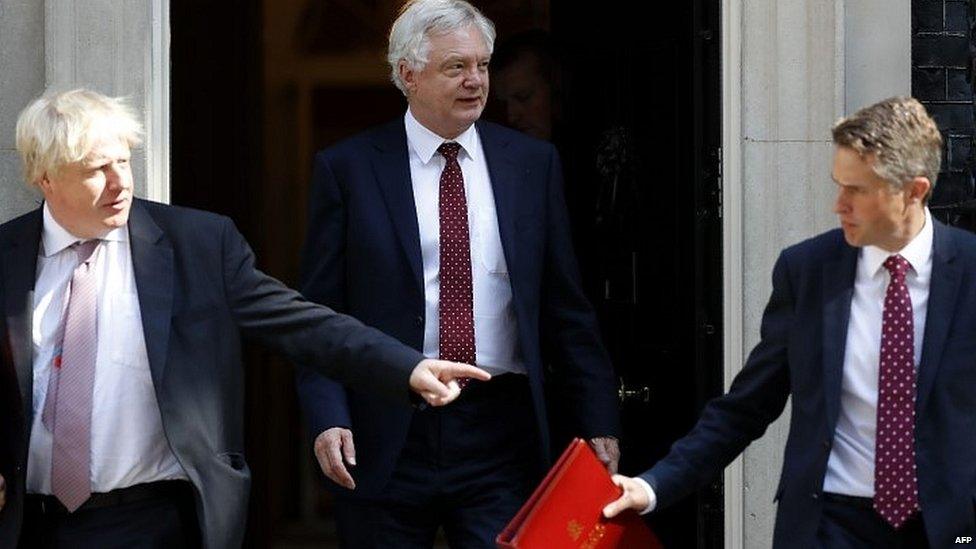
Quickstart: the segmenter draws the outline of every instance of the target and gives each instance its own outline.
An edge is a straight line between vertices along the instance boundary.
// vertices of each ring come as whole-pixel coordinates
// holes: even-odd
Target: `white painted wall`
[[[145,144],[134,151],[133,164],[138,196],[168,201],[169,102],[168,81],[168,0],[0,0],[0,74],[4,75],[0,82],[0,223],[36,207],[39,194],[22,181],[19,158],[14,148],[14,129],[17,116],[29,101],[48,90],[63,90],[85,86],[106,94],[127,96],[142,115],[147,132]]]
[[[845,5],[844,27],[845,31],[845,114],[853,113],[860,108],[895,95],[911,95],[911,0],[848,0]]]
[[[5,221],[34,207],[38,198],[37,194],[23,182],[19,156],[15,149],[14,129],[18,114],[31,99],[43,91],[45,82],[44,59],[44,3],[37,0],[0,0],[0,76],[0,134],[0,222]]]

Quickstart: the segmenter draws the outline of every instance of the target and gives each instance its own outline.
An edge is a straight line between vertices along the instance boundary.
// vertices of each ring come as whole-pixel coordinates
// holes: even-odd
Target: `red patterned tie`
[[[916,381],[914,362],[914,326],[912,305],[905,278],[911,266],[901,255],[892,255],[882,264],[891,273],[883,310],[875,457],[875,485],[874,508],[893,528],[900,528],[920,507],[918,499],[914,438]]]
[[[439,355],[441,359],[475,365],[475,342],[474,335],[472,279],[468,217],[463,176],[457,158],[460,148],[459,143],[445,142],[437,150],[445,158],[445,166],[440,178],[439,193],[440,246],[439,343]]]

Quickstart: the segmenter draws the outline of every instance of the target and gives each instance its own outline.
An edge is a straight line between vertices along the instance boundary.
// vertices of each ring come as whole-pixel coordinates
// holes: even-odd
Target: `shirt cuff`
[[[656,494],[647,482],[642,477],[633,477],[644,490],[648,498],[649,504],[638,514],[644,515],[654,510],[656,506]]]

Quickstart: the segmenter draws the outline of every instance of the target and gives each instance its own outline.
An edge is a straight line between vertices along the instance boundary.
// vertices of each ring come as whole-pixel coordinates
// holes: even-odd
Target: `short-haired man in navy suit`
[[[776,499],[779,503],[772,546],[779,548],[947,547],[976,533],[976,438],[972,437],[976,406],[976,236],[935,221],[926,206],[940,168],[942,137],[922,105],[913,98],[891,98],[861,110],[835,124],[833,178],[838,190],[835,206],[842,227],[783,250],[773,272],[773,290],[762,319],[761,340],[725,395],[710,402],[692,432],[677,442],[666,457],[637,478],[614,477],[626,492],[604,510],[611,516],[626,508],[648,511],[670,504],[712,479],[781,413],[788,397],[792,398],[791,425]]]
[[[453,547],[494,547],[493,539],[526,498],[544,470],[549,438],[543,389],[544,377],[558,377],[573,405],[575,434],[588,440],[611,469],[616,465],[618,422],[614,378],[591,308],[582,293],[562,191],[560,163],[553,145],[495,125],[478,121],[488,96],[488,67],[494,36],[493,25],[469,3],[459,0],[408,1],[391,29],[388,59],[394,82],[405,95],[409,106],[404,116],[335,145],[315,157],[302,291],[311,299],[353,315],[432,357],[471,361],[494,375],[490,383],[469,383],[453,406],[419,411],[386,403],[357,390],[347,390],[306,370],[299,373],[298,388],[314,437],[316,454],[339,499],[335,510],[341,541],[345,547],[430,547],[440,526]]]
[[[244,457],[242,335],[278,351],[295,362],[409,406],[408,386],[431,404],[444,405],[459,394],[456,376],[489,377],[476,367],[423,358],[420,353],[348,317],[311,302],[255,268],[253,253],[230,219],[215,214],[135,199],[129,148],[138,143],[142,125],[123,101],[82,89],[42,96],[23,110],[17,123],[17,145],[28,181],[44,195],[44,205],[0,227],[0,547],[94,549],[110,547],[239,548],[242,543],[251,475]]]

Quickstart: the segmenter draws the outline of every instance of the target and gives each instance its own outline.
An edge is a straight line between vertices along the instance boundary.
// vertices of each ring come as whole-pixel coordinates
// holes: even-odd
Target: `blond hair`
[[[112,98],[87,89],[77,89],[66,92],[50,93],[35,100],[20,113],[16,126],[16,147],[21,155],[25,178],[30,184],[37,184],[46,173],[56,174],[64,166],[84,159],[99,141],[117,139],[126,143],[131,148],[141,143],[142,127],[133,110],[122,98]]]
[[[872,165],[874,172],[898,191],[916,177],[926,177],[934,188],[941,164],[943,139],[936,124],[919,101],[911,97],[892,97],[862,109],[836,123],[831,131],[834,145],[849,147],[863,157],[869,156],[875,159]],[[926,200],[932,195],[930,190]]]

